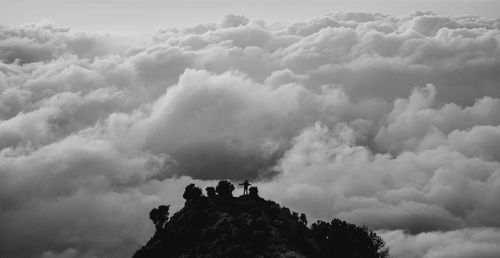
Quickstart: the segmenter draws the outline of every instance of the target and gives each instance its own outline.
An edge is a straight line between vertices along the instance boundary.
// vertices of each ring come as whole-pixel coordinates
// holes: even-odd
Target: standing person
[[[245,180],[245,182],[238,185],[242,185],[244,187],[244,191],[243,195],[247,195],[248,193],[248,188],[251,184],[247,181],[249,180]]]

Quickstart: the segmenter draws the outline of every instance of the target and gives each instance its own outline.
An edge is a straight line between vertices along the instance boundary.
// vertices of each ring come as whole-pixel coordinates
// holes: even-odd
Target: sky
[[[148,211],[161,204],[172,204],[172,211],[183,206],[182,191],[191,182],[203,188],[226,178],[238,183],[248,178],[262,196],[306,215],[310,221],[335,217],[374,228],[388,244],[394,257],[427,258],[463,257],[500,258],[500,76],[500,21],[495,2],[463,1],[422,2],[432,9],[408,0],[385,6],[377,4],[347,7],[342,11],[324,6],[296,2],[284,6],[276,2],[249,4],[228,4],[208,2],[172,2],[162,9],[164,2],[102,1],[28,1],[2,2],[0,17],[0,240],[0,257],[112,257],[128,257],[151,237],[155,228],[148,218]]]
[[[308,18],[330,12],[351,11],[374,12],[403,15],[415,10],[428,10],[444,15],[476,15],[493,18],[500,17],[500,1],[494,0],[424,0],[420,1],[408,0],[288,0],[144,0],[20,0],[14,1],[0,0],[0,24],[12,26],[49,20],[61,26],[84,31],[102,31],[139,34],[153,33],[157,30],[167,27],[185,26],[193,24],[219,20],[224,14],[233,13],[263,19],[269,22],[289,22]]]

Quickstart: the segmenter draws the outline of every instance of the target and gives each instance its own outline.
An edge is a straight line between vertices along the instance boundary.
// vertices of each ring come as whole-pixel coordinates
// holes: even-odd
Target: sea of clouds
[[[174,209],[181,207],[183,187],[192,182],[204,187],[226,177],[237,182],[248,178],[259,187],[261,195],[308,215],[309,220],[337,217],[378,230],[390,247],[394,257],[500,257],[500,20],[472,16],[444,17],[428,12],[415,12],[402,17],[367,13],[345,13],[329,14],[290,24],[269,24],[264,21],[235,15],[225,15],[219,22],[163,30],[149,36],[127,36],[102,33],[78,32],[49,23],[32,24],[15,27],[0,26],[0,233],[0,257],[127,257],[148,240],[154,229],[147,216],[151,208],[164,203],[171,204]]]

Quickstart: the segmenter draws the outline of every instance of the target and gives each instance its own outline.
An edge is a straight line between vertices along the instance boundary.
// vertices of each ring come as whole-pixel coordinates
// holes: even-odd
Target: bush
[[[207,187],[206,190],[207,195],[209,199],[215,199],[216,197],[216,192],[214,187]]]
[[[152,209],[149,214],[150,219],[152,220],[154,224],[157,231],[163,228],[169,218],[169,205],[160,205],[159,207],[155,208]]]
[[[218,195],[222,198],[229,198],[233,197],[232,192],[233,192],[235,188],[233,184],[230,182],[226,180],[221,180],[223,181],[219,181],[218,185],[216,187],[216,191]]]
[[[378,258],[384,258],[389,257],[389,251],[381,237],[372,231],[365,227],[360,227],[346,222],[339,219],[335,219],[328,223],[319,221],[311,225],[311,230],[315,238],[326,252],[328,256],[335,257],[355,257]]]
[[[258,192],[258,188],[254,186],[252,187],[250,187],[249,190],[249,196],[252,197],[259,197]]]
[[[194,184],[189,184],[185,189],[183,196],[187,203],[188,202],[192,201],[197,200],[202,196],[202,190]]]

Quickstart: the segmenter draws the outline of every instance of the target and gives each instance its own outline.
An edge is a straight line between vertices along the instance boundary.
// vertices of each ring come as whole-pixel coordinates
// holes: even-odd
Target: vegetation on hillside
[[[156,231],[150,240],[135,253],[134,258],[153,257],[308,257],[333,257],[380,258],[389,256],[388,249],[382,239],[372,231],[365,227],[360,227],[335,218],[331,222],[317,221],[308,228],[306,215],[291,211],[287,208],[283,207],[272,201],[262,199],[259,195],[257,187],[251,187],[248,195],[233,197],[234,185],[228,181],[220,181],[216,187],[206,187],[206,197],[201,189],[193,184],[187,186],[183,195],[186,201],[185,206],[171,217],[169,217],[169,206],[163,205],[153,209],[150,213],[150,217],[156,227]]]

